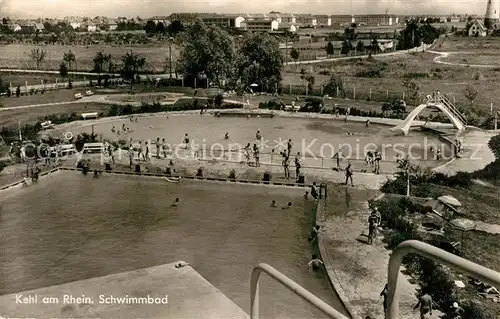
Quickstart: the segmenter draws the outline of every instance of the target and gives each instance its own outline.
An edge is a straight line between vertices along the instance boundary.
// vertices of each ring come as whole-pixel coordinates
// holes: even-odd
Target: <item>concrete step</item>
[[[228,319],[245,319],[249,317],[246,313],[188,265],[176,269],[179,262],[147,268],[54,286],[0,296],[1,316],[9,318],[26,318],[30,317],[45,318],[119,318],[123,319],[142,318],[157,319],[171,318]],[[110,300],[111,296],[118,298],[131,297],[145,297],[158,298],[152,303],[138,303],[123,298],[121,302]],[[83,299],[71,300],[70,297]]]

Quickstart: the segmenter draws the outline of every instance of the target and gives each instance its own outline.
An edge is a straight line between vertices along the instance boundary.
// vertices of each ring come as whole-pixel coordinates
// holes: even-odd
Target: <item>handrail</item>
[[[398,245],[392,253],[389,261],[388,272],[388,308],[387,319],[397,319],[399,310],[399,302],[397,294],[397,286],[400,267],[404,257],[408,254],[413,253],[438,262],[466,274],[485,282],[493,286],[500,287],[500,273],[450,253],[431,245],[415,240],[408,240]]]
[[[332,307],[283,274],[268,264],[261,263],[253,269],[251,276],[250,315],[251,319],[259,319],[259,281],[261,273],[264,272],[272,278],[284,286],[289,290],[313,306],[318,309],[331,318],[336,319],[349,319],[343,315]]]

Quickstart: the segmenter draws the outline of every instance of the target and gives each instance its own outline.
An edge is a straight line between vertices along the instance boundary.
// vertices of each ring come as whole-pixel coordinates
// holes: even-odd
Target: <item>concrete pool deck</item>
[[[208,319],[245,319],[249,317],[246,313],[192,268],[188,266],[176,268],[177,262],[168,264],[79,281],[12,294],[0,296],[1,315],[10,318],[29,318],[33,317],[42,318],[151,318]],[[104,303],[112,300],[100,298],[101,294],[107,298],[111,296],[121,298],[128,296],[140,298],[149,296],[153,298],[167,298],[152,304],[134,304]],[[36,301],[25,303],[23,298],[38,296]],[[84,296],[91,300],[71,300],[70,296],[76,298]]]

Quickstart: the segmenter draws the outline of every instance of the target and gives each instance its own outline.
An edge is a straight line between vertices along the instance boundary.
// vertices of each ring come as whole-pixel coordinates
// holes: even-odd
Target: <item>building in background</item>
[[[493,29],[500,21],[500,2],[497,0],[487,0],[487,7],[485,16],[484,21],[484,26],[486,26],[486,28],[490,28]]]
[[[479,20],[476,19],[469,28],[468,33],[469,36],[479,36],[483,37],[487,35],[487,29],[483,23]]]

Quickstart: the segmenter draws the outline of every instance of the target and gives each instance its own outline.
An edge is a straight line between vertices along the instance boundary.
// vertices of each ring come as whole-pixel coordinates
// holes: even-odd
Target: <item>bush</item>
[[[217,94],[214,99],[214,103],[217,108],[220,108],[222,105],[224,98],[222,94]]]
[[[496,317],[482,306],[479,304],[473,301],[468,301],[460,305],[464,311],[461,316],[462,319],[495,319]]]
[[[497,136],[492,137],[488,143],[489,148],[491,149],[497,159],[500,159],[500,135],[495,135]]]
[[[259,108],[264,109],[276,110],[280,110],[281,108],[281,104],[275,101],[270,101],[266,102],[263,102],[259,103]]]
[[[0,162],[0,172],[3,171],[3,170],[7,165],[5,162],[1,161]]]

